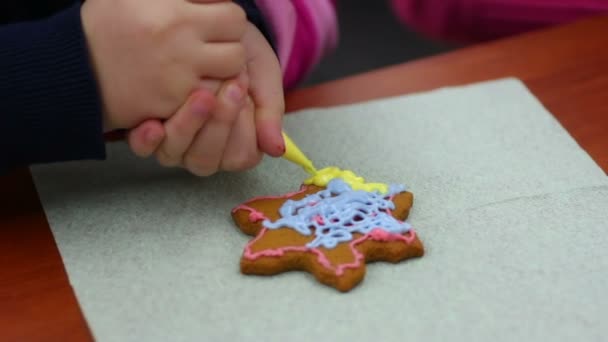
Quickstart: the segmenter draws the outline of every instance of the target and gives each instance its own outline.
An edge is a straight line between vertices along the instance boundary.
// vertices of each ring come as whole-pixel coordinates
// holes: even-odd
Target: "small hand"
[[[150,118],[168,119],[198,86],[202,78],[226,79],[236,77],[245,65],[246,59],[244,48],[241,41],[247,27],[247,19],[245,13],[239,5],[227,0],[178,0],[174,1],[146,0],[86,0],[81,9],[83,26],[91,57],[92,65],[98,81],[104,112],[104,130],[129,129]]]
[[[145,158],[155,153],[162,165],[174,166],[181,165],[198,175],[208,175],[219,170],[234,171],[246,170],[255,166],[261,161],[263,152],[276,157],[283,155],[285,147],[282,135],[282,116],[284,112],[284,100],[281,69],[278,61],[271,47],[256,27],[250,24],[243,40],[247,52],[247,77],[241,76],[241,84],[248,83],[251,96],[243,103],[244,107],[238,112],[234,109],[231,113],[238,113],[228,141],[225,145],[224,154],[217,168],[208,165],[217,165],[217,148],[207,144],[214,143],[211,138],[202,138],[206,133],[192,134],[170,138],[169,136],[179,134],[175,129],[168,130],[167,123],[163,124],[157,120],[147,120],[129,133],[129,143],[134,153]],[[190,163],[178,162],[180,153],[166,154],[167,147],[159,151],[159,146],[169,140],[193,139],[203,139],[206,143],[196,142],[197,149],[189,152]],[[220,86],[219,81],[206,80],[202,82],[205,88],[213,92]],[[191,109],[186,105],[179,110],[180,116],[186,117]],[[195,95],[204,93],[210,96],[209,92],[199,90]],[[203,147],[214,150],[205,152]],[[212,132],[208,127],[205,132]],[[193,123],[191,127],[199,127]],[[249,78],[249,83],[243,80]],[[207,162],[204,158],[211,158]]]
[[[242,76],[238,80],[228,81],[222,84],[216,99],[208,89],[201,89],[193,93],[185,105],[181,107],[177,113],[163,124],[157,120],[148,120],[129,133],[128,140],[133,151],[140,157],[147,157],[154,154],[161,164],[170,167],[182,167],[199,176],[208,176],[220,170],[229,171],[239,171],[248,169],[261,162],[262,154],[257,148],[252,101],[246,95],[246,77]]]

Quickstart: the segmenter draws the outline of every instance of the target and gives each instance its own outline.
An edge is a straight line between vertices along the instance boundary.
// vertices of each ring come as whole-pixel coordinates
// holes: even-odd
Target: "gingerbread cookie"
[[[424,254],[424,248],[410,224],[405,222],[413,203],[413,195],[402,186],[367,183],[349,171],[342,171],[336,168],[328,168],[321,171],[314,177],[304,182],[299,191],[280,196],[258,197],[250,200],[234,209],[232,215],[237,226],[245,233],[255,237],[246,245],[240,264],[242,274],[271,275],[294,270],[308,271],[320,282],[344,292],[349,291],[362,281],[365,274],[366,262],[383,261],[395,263],[411,258],[420,257]]]

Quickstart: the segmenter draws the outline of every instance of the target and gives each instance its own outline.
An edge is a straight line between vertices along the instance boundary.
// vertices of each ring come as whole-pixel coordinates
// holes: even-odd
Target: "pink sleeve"
[[[583,17],[608,12],[608,1],[602,0],[391,0],[392,6],[398,16],[405,24],[430,37],[445,40],[471,42],[495,39],[549,26],[566,23]]]
[[[279,59],[281,63],[285,88],[291,88],[309,74],[313,68],[319,63],[320,59],[334,48],[338,40],[337,16],[333,0],[256,0],[256,4],[264,16],[274,36]]]

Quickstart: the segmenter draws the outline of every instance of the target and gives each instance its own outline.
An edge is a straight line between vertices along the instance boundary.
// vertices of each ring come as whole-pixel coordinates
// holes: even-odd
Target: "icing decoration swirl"
[[[307,196],[300,200],[286,200],[279,210],[281,217],[273,223],[267,219],[262,223],[269,229],[275,229],[287,227],[307,236],[314,234],[314,240],[307,244],[308,249],[320,247],[335,248],[339,243],[353,240],[353,234],[357,233],[365,235],[369,234],[373,236],[384,237],[390,234],[402,234],[408,232],[412,228],[409,223],[399,221],[392,216],[390,211],[396,208],[390,197],[405,190],[403,186],[393,185],[388,188],[388,193],[384,195],[374,192],[353,189],[347,182],[340,178],[335,178],[328,182],[326,189]]]
[[[389,190],[389,186],[382,183],[366,183],[364,178],[356,175],[353,171],[347,170],[342,170],[337,167],[328,167],[317,171],[312,177],[305,180],[303,184],[309,185],[313,184],[320,187],[327,187],[330,181],[337,178],[341,179],[346,183],[354,190],[362,190],[368,192],[374,192],[387,193]]]

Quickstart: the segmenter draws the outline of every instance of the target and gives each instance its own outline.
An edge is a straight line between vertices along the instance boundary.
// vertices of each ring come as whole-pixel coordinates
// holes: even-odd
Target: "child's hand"
[[[231,171],[240,171],[254,167],[260,162],[263,152],[273,156],[281,156],[285,150],[282,134],[282,116],[284,112],[284,100],[282,84],[282,75],[279,63],[272,49],[263,36],[255,26],[250,24],[244,39],[247,52],[249,87],[253,100],[247,99],[242,108],[238,110],[225,104],[224,108],[232,108],[229,115],[237,115],[229,139],[221,146],[196,142],[212,131],[208,128],[203,131],[204,124],[196,122],[193,108],[189,103],[195,99],[204,99],[209,107],[213,101],[209,92],[202,90],[197,91],[179,111],[176,115],[164,124],[157,120],[148,120],[130,132],[128,140],[132,150],[140,157],[147,157],[154,154],[161,164],[168,166],[181,166],[198,175],[210,175],[220,170]],[[219,86],[219,81],[205,81],[207,89],[214,93]],[[172,120],[184,127],[188,127],[192,130],[186,133],[176,130],[174,125],[169,125]],[[204,152],[204,149],[195,150],[189,149],[190,145],[204,147],[215,152]],[[180,148],[169,148],[170,141],[180,141]],[[219,92],[219,102],[227,101]],[[217,151],[224,151],[220,158]],[[244,80],[241,76],[241,85],[245,85]],[[197,135],[192,131],[200,129]],[[223,90],[229,85],[223,84]],[[215,112],[211,116],[218,116]]]
[[[220,85],[219,82],[206,82],[207,89],[202,89],[193,93],[184,106],[164,124],[157,120],[148,120],[129,133],[128,140],[133,151],[140,157],[147,157],[154,154],[161,165],[172,167],[182,167],[199,176],[208,176],[220,170],[231,171],[239,171],[251,168],[259,163],[263,154],[258,150],[252,101],[247,97],[247,80],[245,74],[237,80],[227,81]],[[221,85],[216,98],[212,95]]]
[[[234,78],[245,66],[245,51],[240,41],[247,27],[246,15],[241,7],[231,1],[207,0],[188,1],[184,0],[87,0],[82,7],[82,20],[102,96],[104,108],[104,127],[106,131],[122,128],[131,128],[145,120],[153,118],[164,119],[175,113],[193,91],[198,88],[201,78]]]

